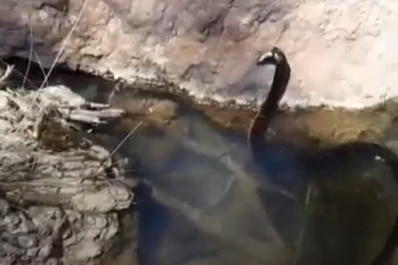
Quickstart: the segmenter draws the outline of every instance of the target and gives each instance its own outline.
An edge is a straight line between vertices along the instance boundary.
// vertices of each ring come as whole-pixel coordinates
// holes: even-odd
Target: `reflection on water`
[[[132,165],[130,169],[147,183],[138,194],[139,230],[138,255],[140,265],[213,265],[226,264],[247,265],[264,264],[343,265],[368,264],[383,244],[397,212],[397,191],[389,170],[382,161],[375,159],[374,154],[354,154],[343,160],[335,157],[320,162],[316,171],[319,181],[300,189],[294,189],[293,181],[310,173],[301,170],[296,160],[277,148],[268,153],[269,174],[257,174],[249,165],[245,135],[216,128],[192,109],[178,107],[170,100],[141,98],[137,95],[122,93],[113,97],[112,104],[136,112],[129,118],[124,119],[122,123],[110,127],[97,136],[112,149],[142,119],[148,121],[136,131],[120,149],[120,153],[134,161],[139,158],[140,166]],[[113,84],[99,80],[62,74],[58,81],[56,73],[50,84],[65,83],[75,88],[89,99],[104,102]],[[284,136],[287,142],[295,142],[296,136],[293,132]],[[150,115],[157,112],[161,115],[155,117]],[[269,184],[283,186],[278,189]],[[284,172],[277,176],[274,172]]]

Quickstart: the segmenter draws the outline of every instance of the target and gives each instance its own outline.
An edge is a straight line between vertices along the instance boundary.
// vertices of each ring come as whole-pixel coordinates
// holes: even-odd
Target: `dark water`
[[[310,173],[302,169],[298,159],[300,154],[281,148],[278,144],[265,155],[269,170],[267,174],[261,174],[251,165],[244,134],[217,127],[200,113],[183,104],[173,110],[163,109],[158,116],[149,114],[148,109],[154,109],[165,102],[174,103],[172,98],[123,91],[112,98],[111,104],[136,113],[98,132],[97,138],[110,148],[115,147],[134,127],[139,127],[119,150],[118,154],[130,159],[129,170],[132,177],[139,178],[146,183],[137,195],[137,204],[139,223],[137,255],[140,265],[165,265],[194,264],[201,265],[224,264],[273,264],[277,265],[292,264],[314,265],[323,264],[368,264],[380,249],[384,242],[397,212],[397,189],[393,181],[390,169],[372,153],[356,153],[341,159],[336,157],[319,161],[317,182],[301,186],[297,184]],[[114,84],[99,79],[75,73],[58,71],[54,74],[49,84],[66,84],[90,100],[105,102]],[[284,136],[289,143],[303,140],[293,131]],[[133,264],[131,260],[122,260],[117,264]],[[34,87],[35,79],[31,78],[30,85]],[[134,251],[128,244],[125,251]],[[33,76],[40,80],[39,74],[33,72]],[[301,142],[296,146],[306,147]]]
[[[290,184],[302,176],[302,172],[294,172],[297,167],[294,160],[274,150],[268,154],[273,171],[288,170],[282,181],[271,177],[257,176],[246,166],[247,158],[246,140],[244,135],[237,135],[213,128],[203,117],[184,111],[177,118],[186,130],[172,129],[173,125],[161,129],[142,126],[125,145],[124,153],[133,152],[135,157],[141,157],[142,177],[150,181],[154,190],[152,196],[141,205],[141,242],[139,254],[141,264],[222,264],[234,262],[234,264],[326,264],[367,264],[382,246],[396,213],[396,189],[389,169],[382,162],[374,159],[374,154],[356,154],[342,163],[336,158],[332,161],[325,160],[319,166],[320,180],[316,186],[303,191],[309,193],[307,204],[299,192],[295,193]],[[232,170],[223,159],[223,154],[227,154],[235,167],[241,168],[245,173]],[[284,185],[279,189],[266,189],[267,184]],[[279,193],[282,191],[290,192],[295,198]]]

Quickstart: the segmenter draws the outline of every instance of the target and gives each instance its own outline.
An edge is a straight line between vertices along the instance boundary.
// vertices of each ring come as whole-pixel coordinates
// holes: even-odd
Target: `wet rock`
[[[242,104],[249,104],[264,96],[263,83],[269,83],[273,69],[253,67],[252,63],[260,52],[274,45],[278,45],[286,51],[294,70],[289,92],[284,102],[290,105],[328,105],[352,107],[361,107],[398,95],[395,57],[396,29],[397,5],[391,1],[357,0],[348,2],[324,1],[264,1],[260,0],[238,1],[217,0],[213,1],[139,1],[92,0],[50,1],[39,0],[32,4],[14,0],[4,0],[0,9],[0,54],[29,57],[31,44],[29,30],[32,29],[34,47],[45,67],[51,65],[58,48],[67,36],[67,48],[63,51],[61,60],[73,68],[78,68],[101,74],[111,74],[132,82],[151,84],[150,89],[166,89],[155,85],[165,76],[179,84],[198,99],[209,97],[218,101],[236,100]],[[82,15],[73,34],[67,35],[83,6]]]

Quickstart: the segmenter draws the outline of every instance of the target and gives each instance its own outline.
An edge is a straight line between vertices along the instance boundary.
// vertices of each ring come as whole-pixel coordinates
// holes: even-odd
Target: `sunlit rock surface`
[[[347,1],[325,0],[286,0],[282,1],[256,0],[179,1],[151,0],[44,0],[31,1],[3,0],[0,9],[0,54],[29,57],[31,46],[34,51],[31,57],[46,66],[50,65],[57,51],[66,46],[60,60],[73,66],[101,74],[108,72],[131,82],[139,78],[150,79],[165,76],[178,83],[199,100],[207,97],[220,101],[235,99],[242,104],[260,101],[265,92],[257,81],[270,81],[272,69],[253,69],[252,62],[260,53],[274,45],[280,46],[287,54],[293,69],[293,74],[290,88],[284,101],[290,106],[323,104],[355,108],[376,103],[386,98],[398,96],[397,63],[397,52],[395,46],[398,41],[398,3],[387,0],[353,0]],[[82,10],[81,17],[73,33],[68,37],[68,33]],[[67,45],[62,44],[67,37]]]

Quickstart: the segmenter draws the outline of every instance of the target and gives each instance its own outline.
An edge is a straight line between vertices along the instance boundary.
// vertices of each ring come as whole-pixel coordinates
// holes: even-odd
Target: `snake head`
[[[277,47],[273,47],[271,50],[261,55],[258,59],[256,63],[258,65],[272,64],[277,65],[283,63],[285,60],[286,62],[286,57],[282,50]]]

